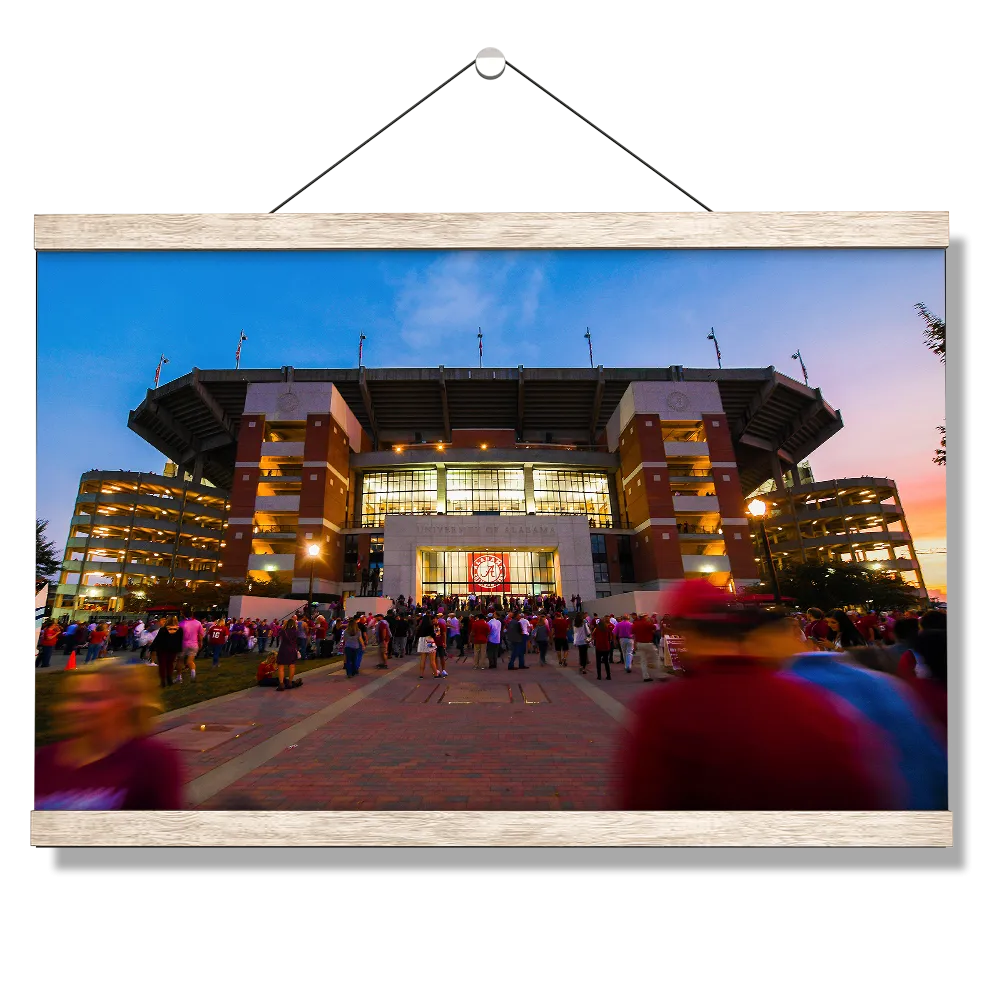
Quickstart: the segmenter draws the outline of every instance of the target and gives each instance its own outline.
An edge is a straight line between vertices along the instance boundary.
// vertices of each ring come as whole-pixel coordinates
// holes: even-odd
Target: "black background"
[[[970,181],[962,170],[956,122],[964,101],[954,83],[945,29],[909,35],[899,26],[827,27],[797,36],[760,38],[775,25],[719,25],[712,13],[690,11],[655,26],[601,20],[547,35],[536,26],[496,39],[539,79],[550,79],[560,92],[720,208],[953,208],[952,248],[946,253],[947,321],[953,328],[949,383],[960,369],[963,350],[953,334],[961,319],[961,257],[969,236]],[[99,46],[84,57],[56,44],[29,100],[28,137],[16,166],[29,194],[28,208],[113,208],[270,209],[273,201],[374,126],[467,59],[484,34],[478,24],[463,32],[444,27],[441,16],[416,10],[404,24],[386,14],[383,23],[362,25],[355,19],[330,25],[289,9],[292,25],[241,23],[210,41],[195,32],[164,46],[143,36]],[[503,79],[494,87],[466,78],[303,201],[306,208],[681,208],[681,201],[517,80]],[[962,413],[948,411],[950,466],[960,461]],[[858,378],[871,381],[875,408],[878,387],[892,372],[868,370],[858,358]],[[72,454],[36,441],[36,460],[72,461]],[[957,603],[963,582],[953,553],[949,585]],[[953,799],[960,783],[952,724]],[[878,447],[890,466],[892,441]],[[952,641],[962,643],[964,629],[952,627]]]

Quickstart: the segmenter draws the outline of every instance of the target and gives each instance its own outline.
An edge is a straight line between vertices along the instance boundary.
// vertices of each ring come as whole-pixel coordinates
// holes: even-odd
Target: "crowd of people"
[[[259,656],[258,679],[284,692],[303,684],[295,675],[298,661],[342,653],[345,675],[357,677],[367,652],[384,671],[392,660],[418,656],[418,676],[446,677],[460,663],[477,670],[527,670],[526,654],[537,655],[537,663],[590,673],[592,649],[596,680],[610,680],[612,664],[641,674],[642,682],[666,681],[629,705],[635,717],[624,736],[617,783],[621,809],[947,809],[947,614],[941,610],[885,612],[811,608],[801,615],[742,603],[704,581],[686,581],[668,592],[664,614],[585,614],[578,598],[502,596],[394,601],[385,614],[300,613],[278,620],[158,616],[134,622],[45,624],[39,636],[40,665],[49,666],[54,651],[82,653],[102,680],[72,681],[63,715],[73,749],[46,750],[41,770],[52,801],[75,801],[56,794],[58,768],[96,753],[102,768],[124,766],[98,737],[83,737],[88,707],[105,703],[107,719],[126,714],[133,739],[142,738],[154,701],[118,659],[99,664],[106,655],[126,650],[156,665],[161,688],[197,678],[198,660],[217,666],[222,656]],[[151,747],[138,754],[146,770],[171,770]]]
[[[661,686],[634,704],[635,718],[625,737],[616,783],[620,807],[628,809],[827,810],[947,809],[947,613],[938,610],[876,614],[813,608],[798,616],[741,603],[704,581],[687,581],[670,591],[667,602],[669,629],[684,642],[674,670],[676,682]]]

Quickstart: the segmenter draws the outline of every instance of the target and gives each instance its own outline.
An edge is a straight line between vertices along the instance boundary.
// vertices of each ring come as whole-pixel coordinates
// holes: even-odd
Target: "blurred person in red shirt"
[[[88,645],[85,661],[85,663],[89,663],[93,660],[101,656],[104,644],[108,638],[108,632],[105,625],[101,623],[89,634]]]
[[[486,649],[490,632],[484,613],[481,612],[472,619],[470,626],[470,638],[474,652],[474,668],[479,669],[486,669]]]
[[[928,711],[947,733],[947,633],[945,629],[930,628],[921,630],[916,637],[915,650],[918,660],[915,675],[910,682],[916,695],[921,700]]]
[[[685,675],[641,697],[635,708],[635,721],[624,741],[620,761],[620,804],[625,809],[756,810],[860,810],[901,808],[900,790],[877,731],[845,702],[779,669],[790,657],[805,650],[799,627],[784,617],[730,603],[729,595],[701,579],[679,583],[670,594],[668,614],[685,643]]]
[[[111,628],[110,647],[111,651],[116,652],[124,649],[129,630],[128,624],[124,621],[120,621]]]
[[[53,651],[62,633],[62,629],[51,618],[46,621],[45,626],[41,631],[38,642],[38,647],[41,655],[40,666],[46,668],[50,666]]]
[[[860,617],[855,623],[858,630],[867,644],[873,644],[881,638],[880,624],[878,615],[872,611],[870,611]]]
[[[610,661],[613,638],[613,632],[610,623],[609,616],[605,615],[596,622],[592,634],[592,638],[596,653],[597,667],[597,680],[601,679],[603,666],[608,680],[610,680]]]
[[[207,631],[208,644],[212,655],[212,666],[217,667],[229,636],[229,629],[224,619],[220,617]]]
[[[806,613],[807,619],[802,628],[804,637],[808,640],[814,648],[826,648],[822,644],[830,639],[831,631],[825,620],[825,614],[821,609],[813,607],[808,609]]]
[[[647,682],[652,680],[649,671],[649,665],[662,669],[657,650],[654,640],[657,628],[656,622],[644,614],[634,619],[632,628],[635,645],[633,656],[633,664],[638,663],[641,669],[643,681]]]
[[[558,665],[564,667],[568,665],[569,632],[571,627],[570,619],[559,609],[552,619],[552,634]]]
[[[97,810],[180,809],[182,802],[182,783],[178,752],[148,737],[159,710],[154,669],[147,665],[109,664],[81,669],[64,675],[62,691],[55,710],[56,724],[63,740],[39,749],[35,757],[35,809]]]
[[[946,615],[940,612],[931,610],[920,617],[906,617],[897,621],[894,628],[894,634],[897,643],[903,647],[897,670],[898,675],[911,679],[918,676],[929,677],[929,670],[919,665],[919,661],[915,652],[918,636],[927,631],[937,631],[946,632]]]

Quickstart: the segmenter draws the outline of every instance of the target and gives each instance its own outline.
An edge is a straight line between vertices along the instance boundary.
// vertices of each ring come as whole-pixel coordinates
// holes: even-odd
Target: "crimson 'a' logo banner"
[[[468,553],[468,584],[470,593],[493,593],[510,592],[510,579],[509,558],[506,553]]]

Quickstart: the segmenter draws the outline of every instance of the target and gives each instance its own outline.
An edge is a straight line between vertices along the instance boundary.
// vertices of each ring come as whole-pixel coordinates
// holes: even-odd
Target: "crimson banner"
[[[509,558],[507,553],[471,553],[467,554],[468,562],[468,585],[470,593],[509,593],[511,589]]]

